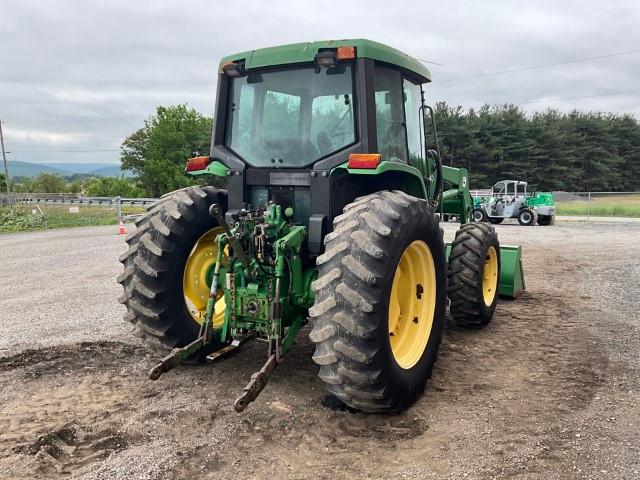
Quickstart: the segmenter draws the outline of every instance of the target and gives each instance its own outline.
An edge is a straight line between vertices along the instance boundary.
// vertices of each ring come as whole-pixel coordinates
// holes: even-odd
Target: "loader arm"
[[[455,215],[459,217],[461,225],[469,222],[473,203],[469,189],[469,175],[467,169],[442,166],[443,178],[445,185],[452,188],[447,189],[443,192],[439,210],[441,214]]]

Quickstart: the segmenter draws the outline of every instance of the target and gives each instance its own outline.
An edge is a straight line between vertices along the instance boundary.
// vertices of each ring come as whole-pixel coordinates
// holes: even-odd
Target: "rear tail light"
[[[199,157],[195,157],[188,160],[185,168],[186,172],[196,171],[205,169],[212,160],[212,158],[208,156],[201,156]]]
[[[355,169],[375,169],[380,164],[381,160],[381,155],[378,153],[370,154],[372,153],[354,153],[349,155],[348,168]]]

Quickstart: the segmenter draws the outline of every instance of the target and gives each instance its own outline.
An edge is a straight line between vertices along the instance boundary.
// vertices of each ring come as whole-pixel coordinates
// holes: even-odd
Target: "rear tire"
[[[535,225],[538,218],[536,212],[530,208],[522,209],[518,215],[518,221],[520,225],[525,226],[530,226]]]
[[[210,205],[217,202],[226,210],[226,192],[207,186],[193,186],[170,193],[151,207],[143,218],[136,222],[136,230],[127,237],[128,249],[120,258],[125,268],[117,280],[125,289],[118,301],[128,307],[124,318],[136,326],[136,333],[149,349],[162,356],[167,354],[174,348],[183,346],[197,338],[200,326],[189,313],[183,293],[183,278],[186,262],[196,242],[207,232],[218,225],[208,212]]]
[[[316,344],[313,360],[320,366],[319,376],[325,383],[328,390],[348,406],[370,412],[400,411],[412,404],[421,394],[432,371],[441,339],[446,307],[444,246],[443,232],[433,211],[426,201],[408,195],[400,191],[383,191],[361,197],[345,207],[343,214],[335,218],[333,232],[325,236],[325,253],[317,258],[318,278],[312,285],[315,295],[315,303],[308,313],[316,321],[309,338]],[[420,272],[422,265],[430,265],[431,282],[404,281],[406,275],[412,279],[424,277],[410,275],[404,270]],[[404,340],[411,348],[408,356],[403,356]]]
[[[538,225],[543,226],[547,226],[554,225],[555,223],[555,217],[554,215],[548,216],[550,215],[539,215],[537,221]]]
[[[476,328],[485,326],[491,321],[497,304],[500,266],[500,250],[498,237],[493,227],[485,223],[472,222],[461,227],[456,233],[455,239],[452,243],[448,268],[448,295],[451,302],[450,311],[455,323],[460,326]]]

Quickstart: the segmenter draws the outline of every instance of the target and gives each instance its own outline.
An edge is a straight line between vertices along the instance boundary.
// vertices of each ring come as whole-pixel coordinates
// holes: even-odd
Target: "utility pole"
[[[0,143],[2,152],[4,167],[6,183],[7,194],[10,195],[10,182],[7,163],[6,155],[3,136],[2,127],[2,121],[0,121]]]

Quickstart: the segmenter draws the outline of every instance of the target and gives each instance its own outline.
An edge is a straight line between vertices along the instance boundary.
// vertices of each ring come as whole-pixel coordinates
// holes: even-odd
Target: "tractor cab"
[[[511,180],[504,180],[498,182],[491,188],[488,200],[488,204],[490,211],[490,215],[496,217],[511,218],[514,212],[518,212],[526,198],[527,182]]]
[[[272,200],[286,208],[294,206],[294,221],[311,227],[310,244],[318,253],[323,236],[333,220],[345,206],[357,197],[385,189],[399,189],[436,203],[442,192],[443,176],[438,153],[432,110],[425,103],[422,85],[431,81],[431,74],[423,64],[398,50],[369,40],[356,39],[295,44],[249,51],[225,57],[220,63],[214,133],[210,156],[187,165],[187,174],[224,173],[229,187],[229,212],[259,207]]]

